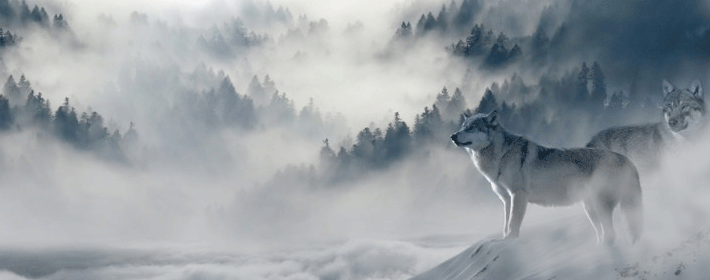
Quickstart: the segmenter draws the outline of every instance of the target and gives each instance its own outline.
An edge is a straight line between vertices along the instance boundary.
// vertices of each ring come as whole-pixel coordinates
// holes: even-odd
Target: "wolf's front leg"
[[[510,196],[506,196],[505,198],[500,198],[503,200],[504,208],[504,237],[506,237],[510,232],[510,220],[512,205],[512,201]]]
[[[527,195],[521,192],[516,193],[511,193],[512,204],[512,208],[510,212],[509,230],[505,238],[513,238],[518,237],[522,221],[525,214],[526,209],[527,205]]]
[[[504,207],[504,238],[508,235],[510,231],[509,224],[510,226],[510,216],[512,205],[512,200],[510,195],[506,189],[501,187],[497,185],[494,185],[494,191],[498,196],[502,202]]]

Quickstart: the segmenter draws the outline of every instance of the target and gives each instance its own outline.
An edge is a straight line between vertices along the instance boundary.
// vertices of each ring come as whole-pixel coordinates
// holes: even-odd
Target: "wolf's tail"
[[[628,188],[620,203],[620,206],[623,213],[628,224],[628,227],[631,233],[632,243],[634,243],[640,238],[643,227],[643,212],[642,193],[639,181],[638,173],[634,167],[633,170],[633,178],[628,186]]]

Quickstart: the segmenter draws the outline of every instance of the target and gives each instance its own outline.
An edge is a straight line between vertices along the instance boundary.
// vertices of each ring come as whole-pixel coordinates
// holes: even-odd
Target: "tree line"
[[[487,32],[483,25],[476,24],[473,28],[468,36],[464,40],[460,40],[456,43],[446,48],[452,55],[468,58],[484,57],[484,66],[493,67],[497,67],[506,65],[521,57],[523,53],[522,49],[518,43],[509,39],[505,34],[501,32],[496,36],[490,28]]]
[[[436,32],[440,34],[458,34],[468,29],[475,21],[477,16],[483,8],[483,4],[481,0],[464,0],[458,5],[454,0],[447,7],[444,3],[436,16],[431,12],[422,14],[414,27],[409,21],[403,21],[398,29],[395,33],[397,38],[402,39],[407,39],[411,37],[421,37],[428,34]]]
[[[544,75],[534,84],[527,84],[519,75],[514,75],[500,84],[494,83],[486,89],[478,105],[472,113],[487,113],[495,109],[499,110],[499,118],[507,128],[517,133],[528,136],[548,144],[567,146],[576,146],[583,145],[591,135],[600,130],[611,126],[629,124],[625,122],[647,119],[653,120],[658,114],[656,103],[647,95],[631,95],[621,90],[608,91],[605,74],[600,64],[594,61],[590,68],[583,62],[581,66],[575,68],[558,78]]]
[[[12,34],[9,30],[5,31],[4,32],[2,28],[0,28],[0,51],[4,48],[10,47],[18,45],[21,40],[21,38],[15,34]]]
[[[36,5],[31,9],[25,0],[19,2],[16,0],[0,0],[0,26],[17,28],[26,27],[33,25],[39,26],[45,28],[64,29],[68,29],[68,25],[62,14],[54,14],[51,20],[49,14],[43,7]]]
[[[11,74],[4,84],[2,94],[0,94],[0,132],[6,133],[31,128],[58,138],[78,149],[95,152],[104,157],[123,162],[128,162],[123,149],[129,145],[133,145],[137,140],[138,136],[132,122],[129,129],[122,134],[118,129],[110,132],[106,126],[103,117],[95,111],[78,113],[70,103],[69,98],[65,98],[64,103],[52,113],[49,100],[43,97],[41,92],[35,93],[24,73],[17,82]]]
[[[383,170],[418,153],[425,153],[430,145],[444,146],[448,145],[448,135],[460,125],[466,106],[466,101],[460,89],[456,88],[453,94],[449,94],[448,89],[444,87],[441,92],[437,94],[435,102],[431,106],[426,106],[423,111],[414,116],[414,122],[411,126],[402,119],[399,113],[395,113],[392,120],[386,127],[382,128],[372,126],[364,128],[358,132],[352,145],[348,146],[332,147],[329,139],[323,140],[323,145],[319,153],[319,166],[307,165],[296,166],[292,165],[278,171],[267,185],[275,185],[285,181],[291,184],[303,184],[310,187],[330,186],[355,180],[377,170]]]

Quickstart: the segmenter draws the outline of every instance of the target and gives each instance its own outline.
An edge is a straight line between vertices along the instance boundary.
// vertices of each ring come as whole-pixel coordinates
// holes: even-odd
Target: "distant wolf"
[[[702,87],[699,80],[695,80],[688,89],[680,90],[665,80],[662,82],[663,98],[663,120],[656,123],[608,128],[597,133],[586,146],[590,148],[602,148],[626,155],[634,161],[641,169],[657,167],[659,158],[665,148],[691,136],[704,126],[705,118],[705,105]]]
[[[454,144],[465,149],[469,153],[474,164],[491,184],[493,190],[503,202],[505,213],[504,238],[513,238],[519,236],[519,232],[528,202],[546,206],[567,206],[581,201],[587,215],[595,230],[598,242],[613,243],[615,236],[612,220],[612,211],[619,204],[626,218],[633,242],[639,239],[642,229],[642,193],[636,168],[626,156],[608,150],[587,148],[561,149],[545,147],[523,137],[507,132],[497,121],[498,112],[495,110],[488,114],[478,114],[467,118],[459,131],[453,134],[451,138]]]

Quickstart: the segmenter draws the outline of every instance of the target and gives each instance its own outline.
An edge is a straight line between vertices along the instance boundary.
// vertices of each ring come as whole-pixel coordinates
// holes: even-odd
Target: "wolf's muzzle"
[[[451,137],[452,142],[457,146],[459,147],[472,144],[471,143],[471,142],[462,143],[458,141],[458,134],[453,134]]]

